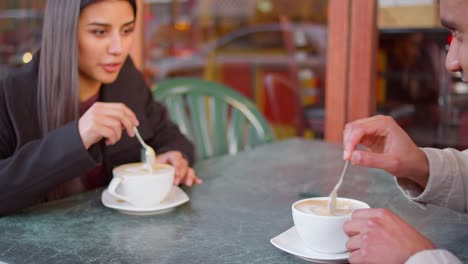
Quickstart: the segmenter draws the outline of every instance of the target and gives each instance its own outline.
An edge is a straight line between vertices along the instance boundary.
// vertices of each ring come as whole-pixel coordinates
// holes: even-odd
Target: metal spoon
[[[336,204],[337,192],[341,185],[343,181],[343,179],[349,164],[349,160],[346,160],[345,164],[342,170],[341,175],[339,180],[333,189],[329,196],[328,208],[330,216],[335,214],[336,207]]]
[[[153,169],[153,167],[156,162],[156,154],[153,148],[145,143],[142,138],[137,128],[138,127],[134,127],[134,131],[137,138],[142,146],[145,150],[145,161],[146,165],[150,168],[151,172]]]

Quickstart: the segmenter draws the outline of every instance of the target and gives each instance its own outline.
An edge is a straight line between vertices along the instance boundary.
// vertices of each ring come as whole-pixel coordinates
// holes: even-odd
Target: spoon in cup
[[[137,138],[140,143],[145,150],[145,162],[151,171],[153,170],[153,167],[156,162],[156,154],[153,148],[145,143],[142,138],[137,128],[138,127],[134,127],[134,131]]]
[[[349,165],[349,160],[347,160],[346,159],[345,164],[342,170],[341,175],[339,180],[333,189],[329,196],[328,209],[330,215],[335,215],[336,205],[337,192],[341,185],[343,181],[344,176]]]

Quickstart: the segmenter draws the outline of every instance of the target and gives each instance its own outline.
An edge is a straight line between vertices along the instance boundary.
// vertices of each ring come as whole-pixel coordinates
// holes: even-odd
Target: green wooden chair
[[[273,141],[273,133],[267,122],[253,103],[232,89],[215,82],[192,78],[174,78],[159,82],[153,89],[153,95],[154,99],[164,104],[167,108],[171,118],[179,127],[182,132],[195,144],[197,159],[202,160],[225,154],[234,154],[242,150]]]

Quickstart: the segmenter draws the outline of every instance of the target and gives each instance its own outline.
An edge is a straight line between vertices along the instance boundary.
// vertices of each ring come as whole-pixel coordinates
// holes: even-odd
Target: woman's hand
[[[125,129],[130,138],[134,136],[133,127],[138,126],[139,123],[134,113],[125,105],[121,103],[108,103],[96,102],[90,107],[78,121],[78,127],[81,138],[86,150],[92,145],[104,138],[106,139],[106,144],[109,145],[114,144],[120,140],[122,134],[122,130]]]
[[[381,115],[354,121],[346,125],[344,133],[344,160],[350,160],[353,165],[357,165],[382,169],[397,177],[410,179],[422,186],[424,188],[427,183],[429,175],[429,165],[425,153],[418,147],[414,143],[403,129],[397,124],[393,118]],[[356,150],[356,146],[360,144],[366,147],[368,151]]]
[[[188,162],[179,151],[170,151],[156,155],[156,163],[166,163],[174,166],[175,170],[174,185],[178,185],[182,183],[187,186],[191,186],[195,183],[196,184],[201,184],[202,180],[197,177],[194,169],[190,167]]]
[[[405,263],[410,257],[418,252],[435,248],[434,244],[420,233],[417,230],[391,211],[387,209],[361,209],[353,212],[351,220],[346,223],[343,228],[349,239],[346,244],[347,248],[351,253],[348,259],[350,263],[379,263],[398,264]]]

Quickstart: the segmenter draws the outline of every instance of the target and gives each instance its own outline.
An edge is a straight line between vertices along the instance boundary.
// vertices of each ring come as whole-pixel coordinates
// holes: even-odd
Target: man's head
[[[443,25],[452,31],[453,37],[446,60],[446,67],[449,71],[456,72],[460,72],[462,75],[462,79],[464,82],[468,82],[468,74],[463,70],[468,68],[468,20],[466,14],[468,11],[468,0],[440,0],[440,16],[442,25]]]

